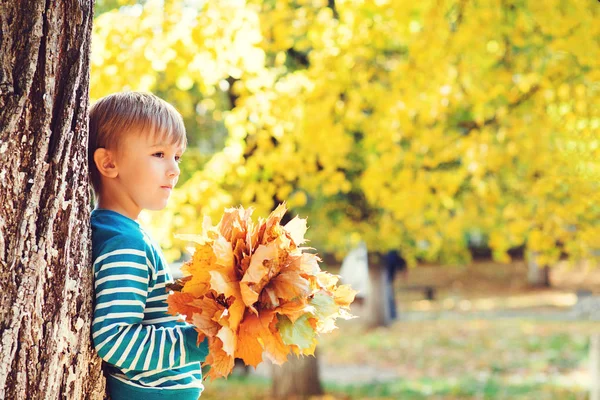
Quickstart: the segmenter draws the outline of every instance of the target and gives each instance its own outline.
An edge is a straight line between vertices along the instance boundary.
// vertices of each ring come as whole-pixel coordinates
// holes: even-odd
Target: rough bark
[[[272,393],[274,398],[279,399],[304,399],[313,396],[318,396],[323,394],[323,389],[321,385],[319,375],[318,352],[315,352],[315,356],[305,356],[297,357],[294,355],[289,356],[288,361],[281,366],[273,365],[272,376]]]
[[[90,262],[89,200],[87,178],[87,123],[89,79],[89,57],[93,7],[93,0],[12,0],[0,2],[0,290],[0,399],[102,399],[104,395],[104,380],[101,373],[100,364],[91,347],[90,328],[92,309],[92,280]]]

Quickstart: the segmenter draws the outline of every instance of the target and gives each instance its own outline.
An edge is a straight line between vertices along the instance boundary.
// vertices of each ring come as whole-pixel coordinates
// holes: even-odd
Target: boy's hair
[[[89,162],[90,178],[96,197],[100,190],[100,175],[93,158],[95,152],[98,148],[117,149],[124,137],[129,134],[150,134],[158,140],[167,143],[174,143],[183,147],[187,146],[186,132],[182,117],[178,111],[170,104],[151,93],[137,92],[120,92],[103,97],[90,108],[89,127],[88,162]]]

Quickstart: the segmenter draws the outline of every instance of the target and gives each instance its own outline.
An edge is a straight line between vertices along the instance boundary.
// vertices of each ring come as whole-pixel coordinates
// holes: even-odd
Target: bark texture
[[[273,365],[272,376],[272,393],[274,398],[279,399],[305,399],[314,396],[323,395],[323,390],[319,376],[318,353],[317,351],[314,357],[310,356],[298,357],[294,355],[290,355],[287,362],[281,366]]]
[[[89,199],[87,177],[87,126],[90,42],[94,0],[2,0],[0,4],[0,364],[0,399],[103,399],[104,384],[99,361],[91,348],[90,328],[92,309],[92,279],[90,261]]]

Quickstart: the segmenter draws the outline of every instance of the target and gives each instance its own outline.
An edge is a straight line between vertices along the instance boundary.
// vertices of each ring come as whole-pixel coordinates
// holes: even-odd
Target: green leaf
[[[295,345],[302,349],[309,348],[313,343],[317,334],[309,321],[309,314],[305,314],[296,320],[293,324],[288,317],[283,315],[278,315],[278,320],[277,327],[283,341],[287,345]]]

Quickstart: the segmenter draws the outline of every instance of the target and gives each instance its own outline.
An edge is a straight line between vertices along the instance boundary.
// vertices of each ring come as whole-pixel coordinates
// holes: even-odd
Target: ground
[[[529,288],[526,278],[526,264],[520,260],[507,265],[482,260],[467,266],[446,267],[427,265],[411,269],[406,277],[398,277],[395,285],[401,318],[388,327],[369,330],[362,327],[360,318],[340,324],[340,329],[322,337],[320,343],[320,372],[329,398],[428,399],[585,399],[590,381],[588,353],[590,335],[600,331],[600,322],[583,321],[573,316],[572,311],[578,300],[577,292],[600,293],[600,270],[583,265],[571,267],[565,263],[558,264],[551,272],[552,287],[543,289]],[[265,363],[247,377],[233,377],[226,381],[208,382],[204,398],[254,399],[268,399],[270,366]],[[421,291],[403,291],[404,287],[430,283],[438,288],[435,301],[426,301]],[[355,306],[353,311],[359,315],[365,311]],[[335,273],[337,268],[333,265],[329,270]]]

